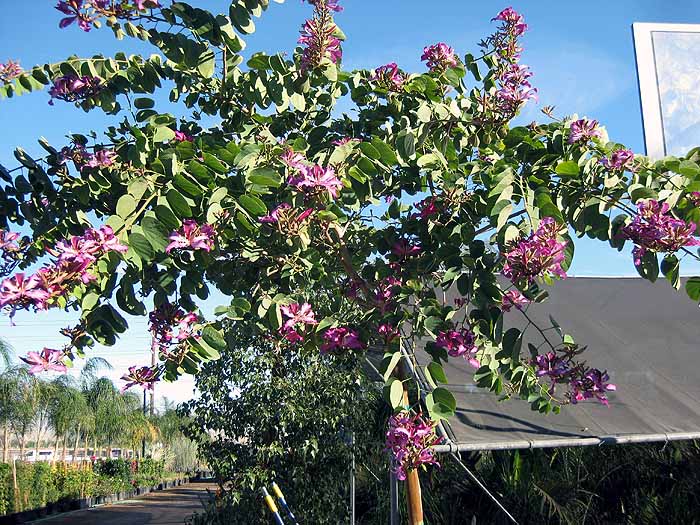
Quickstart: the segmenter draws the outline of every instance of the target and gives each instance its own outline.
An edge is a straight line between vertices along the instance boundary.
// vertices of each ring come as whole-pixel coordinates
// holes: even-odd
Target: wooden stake
[[[407,501],[409,525],[423,525],[424,521],[423,515],[422,498],[419,475],[417,469],[413,469],[407,473]],[[402,360],[398,370],[399,378],[402,380],[406,379],[408,375],[405,362]],[[408,391],[403,383],[403,406],[410,406]]]

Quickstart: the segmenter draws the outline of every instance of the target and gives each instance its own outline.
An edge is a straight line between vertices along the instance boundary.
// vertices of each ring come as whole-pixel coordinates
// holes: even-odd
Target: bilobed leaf
[[[168,237],[170,232],[162,223],[155,218],[149,216],[144,218],[141,222],[141,226],[145,237],[150,243],[155,250],[164,251],[169,243]]]
[[[271,168],[267,168],[257,168],[248,173],[248,179],[251,183],[266,187],[272,187],[276,188],[280,186],[282,182],[282,179],[279,173],[275,170]]]
[[[221,332],[210,325],[206,325],[202,331],[202,339],[209,345],[220,352],[226,350],[227,346],[226,342]]]
[[[260,216],[264,215],[267,211],[265,204],[259,198],[252,195],[243,195],[239,198],[239,202],[242,207],[251,214],[255,216]]]
[[[154,255],[154,251],[150,243],[144,235],[137,233],[133,233],[128,236],[128,242],[129,246],[139,257],[142,261],[147,262],[153,259]]]
[[[432,362],[427,365],[426,370],[432,379],[437,382],[443,383],[447,383],[448,380],[441,365],[433,360]]]
[[[175,137],[175,132],[170,128],[166,126],[157,127],[153,138],[154,142],[159,143],[167,142],[171,140]]]
[[[135,211],[137,204],[136,200],[130,194],[125,194],[120,197],[117,203],[116,208],[117,215],[123,219],[125,219],[131,215]]]
[[[579,167],[577,163],[573,161],[565,161],[558,164],[555,169],[555,172],[560,175],[569,176],[577,176],[579,173]]]
[[[700,277],[691,277],[686,281],[685,288],[686,292],[689,297],[694,301],[700,302]]]
[[[388,403],[395,409],[403,405],[403,386],[401,381],[396,378],[391,377],[385,385],[383,391],[383,396]]]
[[[214,75],[215,69],[215,56],[212,50],[208,50],[199,57],[199,62],[197,68],[200,74],[206,78],[210,78]]]
[[[399,362],[401,358],[401,352],[395,352],[389,356],[384,358],[381,364],[380,371],[384,380],[384,381],[388,381],[389,377],[391,376],[394,369]]]
[[[188,218],[192,216],[192,211],[189,205],[182,194],[178,191],[174,189],[170,189],[166,195],[166,199],[172,210],[177,216],[182,217]],[[156,209],[156,215],[158,215],[158,211]]]

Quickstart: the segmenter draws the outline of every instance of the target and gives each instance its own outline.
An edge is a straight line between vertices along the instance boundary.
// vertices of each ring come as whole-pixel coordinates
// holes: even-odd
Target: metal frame
[[[646,154],[653,159],[658,159],[666,155],[666,146],[664,133],[663,120],[653,41],[653,33],[658,32],[691,33],[700,33],[700,25],[696,24],[640,23],[633,23],[632,28],[637,70]]]

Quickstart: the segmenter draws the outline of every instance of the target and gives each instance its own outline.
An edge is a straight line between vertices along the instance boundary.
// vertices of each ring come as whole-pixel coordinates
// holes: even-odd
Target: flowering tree
[[[96,341],[111,345],[128,326],[120,312],[145,316],[144,298],[152,298],[151,329],[161,359],[157,367],[134,367],[124,376],[129,385],[144,385],[196,371],[201,362],[215,358],[226,345],[219,321],[200,317],[197,305],[213,287],[232,299],[215,312],[229,319],[253,318],[262,336],[273,338],[280,352],[321,352],[331,359],[339,354],[361,356],[370,345],[384,349],[385,396],[396,412],[389,425],[387,448],[394,456],[397,475],[408,479],[413,523],[421,522],[417,469],[435,461],[429,447],[437,441],[433,421],[450,416],[456,407],[441,366],[449,359],[465,359],[474,367],[476,383],[500,395],[526,398],[535,410],[547,412],[591,398],[607,404],[608,374],[584,363],[581,349],[568,334],[522,352],[523,331],[503,328],[505,315],[525,315],[529,328],[544,330],[528,319],[527,304],[547,300],[539,285],[564,278],[574,255],[573,237],[589,236],[620,250],[631,240],[637,271],[652,282],[661,273],[678,289],[681,262],[699,242],[694,233],[700,218],[700,152],[653,161],[612,142],[594,119],[557,116],[546,106],[547,123],[513,127],[509,124],[535,92],[528,67],[520,63],[521,40],[527,28],[522,16],[508,7],[494,17],[495,33],[481,42],[479,55],[459,55],[444,42],[424,47],[422,73],[405,72],[395,63],[349,72],[341,69],[343,34],[333,19],[343,9],[336,0],[308,0],[313,15],[304,23],[294,55],[254,53],[243,65],[244,36],[269,6],[269,0],[234,0],[227,15],[215,15],[179,1],[167,7],[157,0],[65,0],[58,3],[61,28],[88,31],[106,23],[119,39],[128,36],[149,42],[157,52],[151,56],[77,57],[23,71],[15,61],[0,65],[0,97],[9,97],[49,87],[50,100],[118,116],[118,122],[99,136],[71,135],[69,144],[54,147],[40,140],[48,155],[39,161],[16,149],[20,171],[2,169],[0,244],[4,278],[0,286],[0,306],[8,312],[62,308],[79,310],[82,323],[62,331],[70,339],[64,348],[31,353],[27,359],[36,370],[59,370]],[[409,398],[406,361],[415,361],[414,348],[401,348],[401,340],[426,336],[433,340],[424,349],[432,358],[425,371],[434,389]],[[161,113],[148,95],[168,84],[185,117]],[[447,305],[436,289],[456,287],[463,299]],[[691,278],[685,286],[692,299],[700,300],[700,278]],[[340,98],[355,107],[351,114],[335,110]],[[49,261],[32,275],[23,271],[41,259]]]

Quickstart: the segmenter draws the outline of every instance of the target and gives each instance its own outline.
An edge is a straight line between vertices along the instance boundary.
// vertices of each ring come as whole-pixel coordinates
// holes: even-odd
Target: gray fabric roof
[[[471,450],[588,445],[604,442],[637,442],[700,438],[700,310],[682,291],[676,292],[665,280],[653,284],[638,278],[569,278],[548,289],[550,296],[546,303],[530,305],[528,316],[549,327],[549,313],[580,345],[589,345],[583,357],[590,365],[608,371],[618,390],[609,394],[610,407],[593,400],[563,407],[560,415],[543,415],[531,410],[528,403],[517,398],[500,403],[494,394],[476,387],[472,380],[473,370],[464,360],[452,359],[444,367],[449,380],[448,388],[454,393],[458,405],[456,415],[444,429],[454,442],[442,446],[441,451],[453,450],[456,445],[462,450]],[[522,315],[514,310],[506,316],[514,326],[524,327]]]

